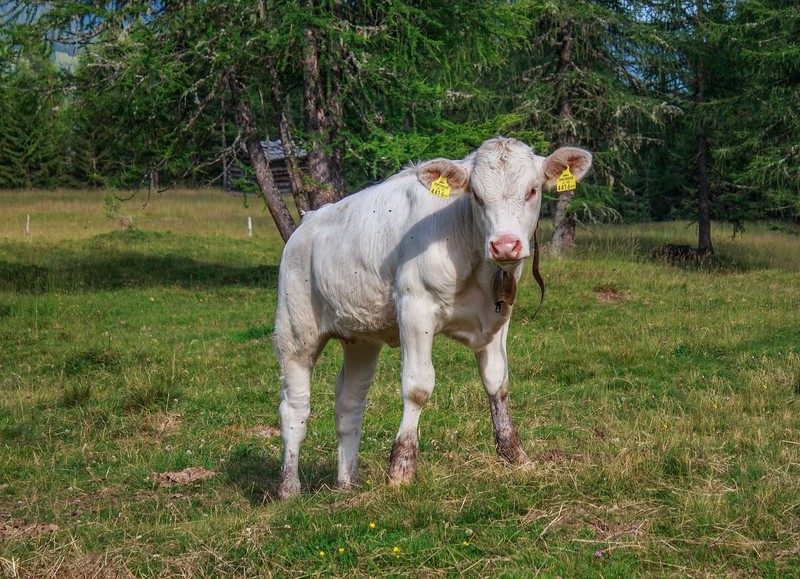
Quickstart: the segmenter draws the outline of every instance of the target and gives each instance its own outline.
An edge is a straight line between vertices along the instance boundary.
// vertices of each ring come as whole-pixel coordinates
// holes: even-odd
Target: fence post
[[[248,236],[251,237],[252,237],[252,221],[251,217],[248,217],[247,220],[247,224]]]
[[[25,233],[26,238],[31,236],[30,235],[30,214],[26,214]]]

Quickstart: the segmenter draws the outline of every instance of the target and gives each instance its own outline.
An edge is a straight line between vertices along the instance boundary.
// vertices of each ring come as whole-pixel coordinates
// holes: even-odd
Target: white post
[[[30,215],[26,213],[25,233],[25,237],[30,237]]]
[[[248,217],[247,220],[247,224],[248,236],[251,237],[252,237],[252,221],[251,217]]]

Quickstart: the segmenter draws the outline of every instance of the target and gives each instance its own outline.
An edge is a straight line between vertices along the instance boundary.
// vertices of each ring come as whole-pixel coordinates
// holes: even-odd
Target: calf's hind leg
[[[363,343],[343,344],[344,356],[343,365],[336,384],[336,393],[335,412],[338,443],[338,468],[337,485],[341,488],[350,488],[358,483],[358,455],[366,397],[374,376],[381,347],[379,343],[361,342]]]
[[[281,402],[279,408],[281,432],[284,444],[284,460],[278,493],[281,498],[288,498],[300,493],[299,467],[299,448],[306,435],[308,418],[310,414],[310,389],[311,375],[316,356],[305,359],[282,359],[282,381]]]

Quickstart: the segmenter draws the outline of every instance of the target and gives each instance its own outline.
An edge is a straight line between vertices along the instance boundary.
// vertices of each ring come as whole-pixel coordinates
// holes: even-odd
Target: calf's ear
[[[556,150],[544,160],[545,189],[554,189],[558,178],[567,167],[578,182],[587,174],[592,164],[592,156],[590,152],[579,148],[569,147],[563,147]]]
[[[443,176],[447,180],[447,184],[450,188],[450,193],[455,194],[461,193],[467,190],[469,185],[469,172],[465,167],[450,160],[444,159],[436,159],[422,163],[417,167],[417,175],[419,180],[427,189],[431,189],[431,184]]]

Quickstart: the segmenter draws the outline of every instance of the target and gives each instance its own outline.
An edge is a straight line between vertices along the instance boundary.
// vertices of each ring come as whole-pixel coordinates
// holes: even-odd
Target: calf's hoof
[[[300,495],[300,484],[299,479],[289,479],[285,477],[282,477],[278,490],[278,495],[280,499],[284,500],[292,498]]]
[[[508,463],[515,466],[527,466],[535,464],[524,450],[520,442],[519,437],[516,435],[508,439],[500,439],[496,440],[496,451],[499,457]]]
[[[411,484],[414,479],[415,470],[413,467],[409,468],[398,467],[394,468],[390,466],[387,475],[391,486],[399,486]]]
[[[414,478],[416,466],[418,450],[417,440],[410,436],[401,436],[395,442],[392,448],[387,474],[390,482],[394,486],[411,483]]]
[[[509,461],[511,465],[518,466],[534,466],[534,461],[529,457],[525,451],[520,449],[520,451],[513,461]]]
[[[357,488],[359,484],[358,480],[337,480],[336,489],[344,491],[348,491]]]

